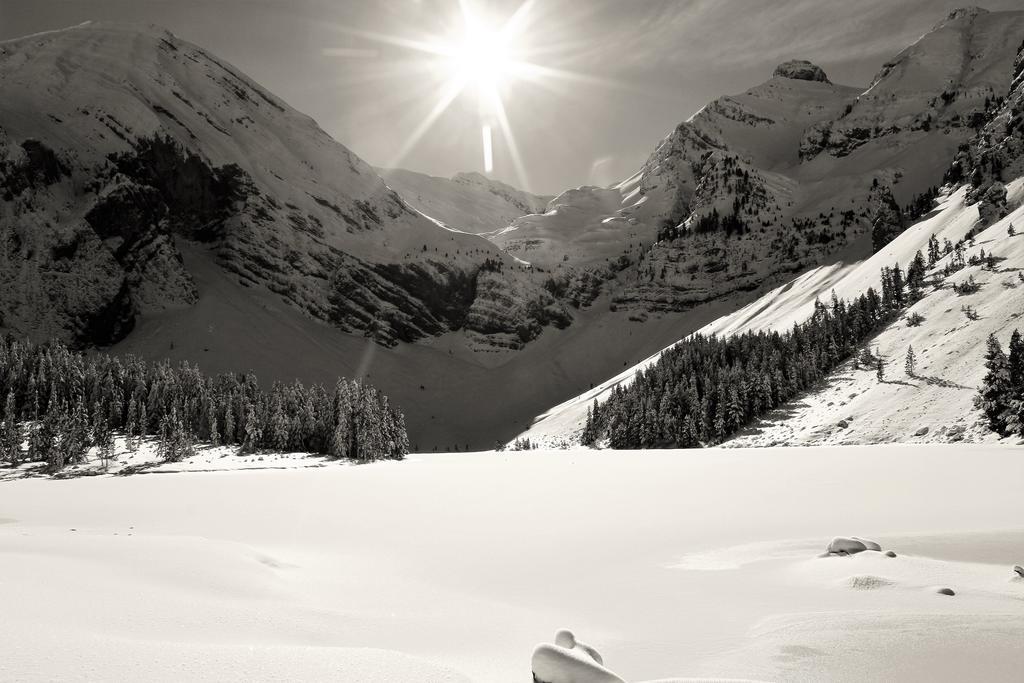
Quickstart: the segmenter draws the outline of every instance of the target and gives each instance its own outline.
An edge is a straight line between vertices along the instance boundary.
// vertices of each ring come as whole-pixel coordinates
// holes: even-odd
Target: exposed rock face
[[[902,211],[895,199],[889,186],[879,184],[873,187],[871,198],[871,211],[870,215],[873,252],[878,252],[906,229],[906,223]]]
[[[807,60],[790,60],[779,65],[773,73],[773,77],[780,77],[798,80],[814,81],[821,82],[830,82],[826,74],[823,69]]]
[[[28,139],[15,144],[0,126],[0,188],[3,192],[0,208],[0,325],[39,336],[67,339],[79,344],[109,344],[130,331],[133,320],[131,297],[124,273],[101,240],[80,217],[71,216],[56,225],[44,205],[61,197],[63,188],[71,183],[67,166],[53,150],[38,140]]]
[[[927,135],[955,152],[955,145],[970,139],[981,124],[988,101],[1005,90],[1016,47],[1022,38],[1022,15],[1018,12],[991,13],[975,8],[953,12],[931,32],[884,64],[868,89],[836,120],[809,128],[801,147],[801,157],[810,160],[823,153],[837,158],[846,157],[873,141],[885,140],[891,146],[905,146]],[[933,134],[940,130],[943,138]]]
[[[1004,184],[998,181],[993,181],[984,192],[981,196],[979,207],[979,216],[983,225],[990,225],[995,222],[1006,216],[1008,212],[1007,197],[1007,190]]]
[[[958,154],[947,173],[947,180],[954,182],[969,181],[972,187],[968,196],[970,202],[980,202],[979,210],[983,223],[987,225],[1005,216],[1008,209],[1006,189],[1003,183],[1024,175],[1024,41],[1019,46],[1013,68],[1012,82],[1006,95],[993,98],[988,109],[984,125],[973,139]]]
[[[519,346],[536,337],[547,323],[569,324],[568,305],[553,300],[542,279],[480,237],[446,230],[408,206],[370,167],[303,116],[215,57],[159,28],[94,23],[0,44],[0,257],[1,327],[19,334],[58,338],[81,345],[112,343],[127,334],[137,315],[195,303],[201,294],[176,245],[183,239],[200,246],[199,257],[211,259],[245,286],[266,288],[306,314],[389,345],[465,328],[481,346]],[[485,267],[503,273],[501,285],[477,287]],[[496,187],[511,202],[527,202],[512,189]]]

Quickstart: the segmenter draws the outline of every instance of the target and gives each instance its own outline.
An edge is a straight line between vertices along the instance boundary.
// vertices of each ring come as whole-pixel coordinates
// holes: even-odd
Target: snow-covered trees
[[[913,349],[912,345],[909,345],[905,359],[905,372],[908,377],[914,377],[916,373],[916,355]]]
[[[986,373],[976,401],[977,407],[983,411],[991,428],[1002,435],[1016,434],[1024,435],[1024,340],[1018,330],[1014,330],[1009,341],[1009,356],[1005,353],[997,337],[993,334],[988,337],[985,358]]]
[[[111,455],[113,431],[124,433],[131,448],[148,435],[158,435],[161,455],[170,461],[189,456],[196,443],[237,445],[247,452],[268,449],[318,453],[369,460],[403,457],[409,446],[403,416],[373,386],[340,379],[333,393],[318,385],[274,384],[268,392],[261,389],[255,375],[228,374],[207,378],[192,364],[149,363],[133,357],[84,356],[55,343],[38,345],[0,337],[0,396],[6,397],[0,417],[0,459],[15,465],[22,460],[46,461],[53,472],[83,457],[91,445],[104,457]],[[21,443],[27,434],[29,453],[23,453]]]
[[[718,443],[739,431],[746,424],[808,389],[861,349],[880,328],[896,319],[908,303],[905,280],[899,266],[883,269],[883,295],[871,289],[849,303],[833,296],[829,304],[818,302],[810,319],[786,332],[756,332],[723,338],[694,335],[663,353],[658,362],[639,375],[629,387],[616,387],[607,401],[591,405],[581,440],[587,446],[606,440],[610,448],[693,447]],[[884,360],[864,349],[858,361],[884,375]]]

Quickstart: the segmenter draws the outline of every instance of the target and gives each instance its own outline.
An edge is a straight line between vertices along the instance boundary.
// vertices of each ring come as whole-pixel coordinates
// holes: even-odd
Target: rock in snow
[[[867,550],[870,550],[878,552],[882,550],[880,544],[870,540],[857,537],[851,537],[852,539],[861,543],[865,546]]]
[[[827,548],[827,553],[832,554],[843,554],[850,555],[869,550],[876,551],[881,551],[881,546],[875,542],[857,537],[836,537],[830,543]]]
[[[555,635],[555,644],[541,644],[534,650],[531,666],[534,680],[538,683],[625,683],[622,679],[604,667],[602,656],[593,648],[577,641],[572,631],[562,630]]]
[[[1014,569],[1014,571],[1019,577],[1024,578],[1024,567],[1023,567],[1019,565],[1015,565],[1013,569]]]
[[[943,595],[952,596],[956,595],[953,589],[946,587],[941,587],[936,590],[936,593]]]

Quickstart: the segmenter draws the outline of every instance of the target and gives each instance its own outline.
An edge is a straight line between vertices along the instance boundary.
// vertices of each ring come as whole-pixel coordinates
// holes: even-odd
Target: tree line
[[[402,413],[381,392],[362,382],[339,379],[331,391],[318,383],[308,387],[299,382],[273,384],[269,391],[262,390],[255,375],[231,373],[208,377],[191,363],[148,362],[133,356],[84,355],[55,342],[36,344],[0,336],[0,463],[45,462],[51,472],[82,460],[93,446],[102,460],[112,457],[114,432],[124,435],[129,449],[137,449],[142,439],[155,438],[161,459],[174,462],[192,454],[196,443],[239,447],[241,452],[250,453],[262,450],[305,452],[356,460],[401,459],[408,451],[409,443]]]
[[[925,281],[926,261],[919,251],[905,273],[898,264],[882,269],[881,292],[871,288],[850,302],[836,298],[834,291],[829,305],[816,300],[811,318],[786,332],[760,331],[725,337],[693,335],[663,353],[658,362],[638,375],[629,387],[616,386],[608,400],[590,407],[581,439],[586,446],[606,440],[611,449],[701,447],[721,443],[747,424],[816,385],[850,357],[919,296]]]

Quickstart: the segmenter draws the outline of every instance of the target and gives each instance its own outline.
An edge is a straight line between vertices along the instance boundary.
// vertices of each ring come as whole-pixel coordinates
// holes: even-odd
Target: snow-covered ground
[[[95,447],[89,448],[83,461],[66,467],[59,473],[58,478],[67,478],[102,475],[124,475],[148,473],[201,472],[258,469],[285,469],[349,465],[349,461],[332,459],[324,456],[305,453],[241,453],[237,446],[214,446],[200,444],[195,446],[193,455],[176,462],[165,462],[159,452],[157,439],[148,438],[133,449],[129,448],[126,438],[119,436],[114,439],[114,456],[106,461],[101,459]],[[26,462],[16,468],[0,467],[0,482],[30,477],[48,477],[45,462]]]
[[[548,451],[412,456],[408,461],[308,469],[203,472],[61,480],[26,478],[0,483],[0,680],[290,680],[511,682],[529,680],[533,648],[566,626],[602,654],[606,666],[627,681],[704,676],[773,680],[1017,680],[1024,667],[1024,583],[1011,569],[1024,561],[1024,527],[1019,518],[1024,455],[1022,448],[963,445],[637,452]],[[818,557],[836,534],[870,537],[898,556]]]
[[[988,334],[995,332],[1005,345],[1013,327],[1024,327],[1024,284],[1017,275],[1024,271],[1024,178],[1008,184],[1010,205],[1018,207],[1005,218],[977,235],[965,255],[994,254],[1000,259],[994,272],[972,265],[946,279],[941,290],[926,289],[924,298],[907,311],[925,316],[920,326],[911,328],[903,317],[872,341],[887,362],[887,383],[878,383],[873,371],[852,372],[849,365],[831,377],[825,389],[784,408],[756,431],[735,441],[735,445],[842,443],[919,440],[950,440],[949,429],[956,426],[954,438],[962,433],[971,440],[982,440],[985,431],[976,428],[972,401],[984,372],[983,353]],[[964,204],[965,187],[942,199],[933,214],[914,225],[870,258],[850,263],[837,263],[812,269],[742,308],[699,329],[699,334],[729,335],[761,330],[785,331],[812,316],[816,298],[827,304],[833,290],[838,297],[851,300],[872,287],[880,291],[880,269],[898,262],[905,271],[919,249],[926,254],[930,236],[956,243],[978,224],[978,207]],[[638,373],[658,362],[660,351],[596,387],[543,413],[523,435],[535,443],[556,445],[572,441],[584,424],[587,409],[595,399],[604,401],[616,385],[628,385]],[[975,295],[957,296],[951,286],[973,276],[982,288]],[[912,344],[918,359],[918,378],[906,377],[903,358]],[[969,321],[960,308],[968,304],[980,314],[980,320]],[[952,257],[946,256],[935,269],[940,270]],[[1008,234],[1009,225],[1015,225],[1015,237]],[[928,432],[914,436],[927,426]]]

